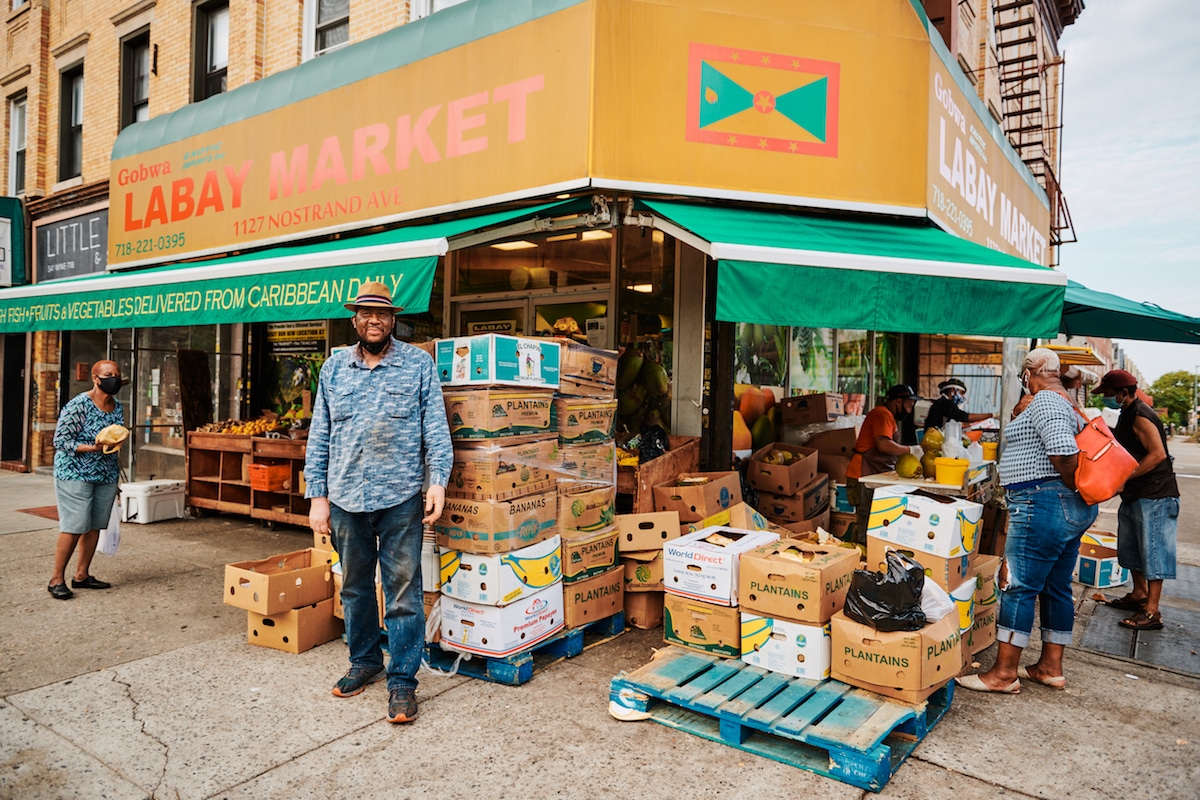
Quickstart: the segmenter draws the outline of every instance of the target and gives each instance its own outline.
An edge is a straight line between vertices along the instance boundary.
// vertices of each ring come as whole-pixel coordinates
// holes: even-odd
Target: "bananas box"
[[[795,445],[773,443],[758,450],[751,455],[746,474],[747,482],[758,490],[784,496],[794,496],[816,478],[818,469],[818,454],[816,450]]]
[[[623,572],[619,567],[581,581],[564,584],[564,604],[566,629],[574,629],[620,613],[624,607],[623,582]]]
[[[970,654],[981,652],[996,640],[996,628],[999,607],[998,574],[1001,558],[997,556],[979,555],[970,560],[970,575],[975,581],[973,623],[970,632],[963,635],[963,649]]]
[[[960,584],[968,577],[970,568],[970,556],[966,554],[945,558],[912,548],[894,546],[890,542],[868,535],[866,545],[866,557],[867,569],[880,572],[887,572],[886,555],[888,550],[895,550],[914,559],[922,566],[927,579],[949,592]]]
[[[535,339],[494,334],[482,334],[473,336],[445,339],[436,341],[434,358],[439,378],[444,385],[459,386],[505,385],[555,388],[559,386],[561,344],[550,339]]]
[[[741,613],[741,660],[769,671],[795,677],[818,681],[828,678],[830,673],[831,639],[828,623],[813,625],[777,619],[743,611]]]
[[[767,617],[811,624],[823,624],[843,606],[853,573],[859,566],[859,550],[854,547],[810,544],[792,539],[782,539],[743,553],[740,558],[738,596],[740,604],[745,610]]]
[[[563,581],[569,583],[585,580],[620,566],[618,543],[619,534],[614,525],[596,532],[584,532],[564,530],[560,532],[562,569]]]
[[[616,399],[606,400],[587,397],[556,397],[553,402],[553,416],[556,430],[561,444],[579,444],[610,441],[613,437],[617,406]]]
[[[679,513],[672,511],[665,512],[617,515],[616,521],[620,535],[620,549],[624,552],[655,550],[661,550],[666,542],[677,538],[682,534]]]
[[[693,649],[723,658],[739,658],[741,654],[741,632],[739,609],[687,598],[667,592],[664,597],[663,611],[664,631],[664,641]]]
[[[868,523],[867,536],[877,538],[899,548],[905,548],[944,558],[968,556],[975,551],[982,525],[983,505],[966,500],[932,493],[910,485],[879,486],[874,492]]]
[[[589,481],[593,481],[616,485],[616,451],[614,442],[608,442],[577,444],[560,444],[558,448],[559,457],[556,466],[556,471],[561,477]]]
[[[664,545],[664,585],[667,592],[726,606],[736,606],[738,602],[739,564],[741,554],[778,540],[780,536],[775,532],[746,530],[715,526],[685,535]]]
[[[508,605],[562,580],[563,576],[559,536],[553,536],[548,539],[509,553],[484,555],[444,549],[440,557],[441,590],[444,595],[474,603],[499,606]]]
[[[493,606],[473,603],[442,595],[441,648],[493,657],[504,657],[526,650],[556,635],[564,628],[564,606],[563,585],[560,581],[538,592],[506,606]]]
[[[659,592],[664,591],[663,549],[649,551],[625,552],[620,553],[624,574],[624,588],[626,592]]]
[[[505,500],[546,490],[559,460],[557,441],[551,437],[539,440],[510,444],[498,442],[457,442],[454,448],[453,464],[447,489],[447,495],[483,500]]]
[[[830,619],[831,647],[831,678],[855,686],[909,703],[921,703],[962,670],[962,638],[956,611],[915,631],[883,632],[850,619],[841,611]]]
[[[1076,582],[1098,588],[1107,588],[1124,584],[1129,580],[1130,575],[1129,570],[1120,566],[1117,556],[1117,537],[1113,534],[1089,529],[1082,537],[1075,572],[1073,577]]]
[[[743,501],[739,474],[735,471],[724,472],[683,473],[674,481],[652,487],[654,507],[658,512],[678,511],[680,523],[697,522]]]
[[[509,439],[533,436],[544,437],[556,435],[552,425],[553,394],[549,391],[510,389],[460,389],[442,391],[451,437],[455,442],[466,441]]]
[[[486,501],[447,497],[442,515],[434,524],[438,548],[485,554],[515,551],[551,537],[556,533],[558,504],[556,489],[505,501]]]
[[[615,520],[616,489],[614,485],[595,482],[564,480],[558,480],[559,501],[558,506],[558,523],[560,531],[570,531],[593,532],[612,527]]]

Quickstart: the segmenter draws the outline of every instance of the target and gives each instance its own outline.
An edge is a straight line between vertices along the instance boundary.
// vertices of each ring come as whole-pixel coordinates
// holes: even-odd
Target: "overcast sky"
[[[1085,0],[1085,10],[1059,41],[1065,61],[1063,160],[1060,176],[1079,242],[1061,247],[1060,265],[1071,278],[1092,288],[1200,317],[1200,3],[1195,0]],[[1120,341],[1148,381],[1174,370],[1195,371],[1200,363],[1200,346]]]

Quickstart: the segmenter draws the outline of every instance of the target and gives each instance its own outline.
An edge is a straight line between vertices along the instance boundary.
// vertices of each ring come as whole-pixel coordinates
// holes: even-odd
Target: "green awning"
[[[1067,285],[1061,320],[1060,332],[1069,335],[1090,335],[1117,339],[1140,340],[1192,344],[1200,344],[1200,319],[1164,309],[1154,304],[1133,301],[1116,295],[1092,290],[1071,280]]]
[[[1058,332],[1066,280],[1062,273],[965,241],[926,224],[832,217],[669,202],[643,201],[656,217],[654,225],[694,246],[718,261],[716,319],[726,321],[914,333],[1053,338]]]
[[[354,299],[361,281],[380,280],[393,289],[393,302],[412,314],[427,311],[437,259],[449,250],[449,238],[524,219],[560,215],[580,206],[575,200],[424,225],[415,225],[353,238],[267,249],[218,259],[116,273],[105,273],[0,290],[0,334],[45,330],[92,330],[117,328],[321,319],[346,315],[343,304]]]

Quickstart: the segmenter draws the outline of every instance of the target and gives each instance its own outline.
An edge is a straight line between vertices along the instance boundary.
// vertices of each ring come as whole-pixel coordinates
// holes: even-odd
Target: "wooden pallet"
[[[609,641],[622,634],[625,628],[624,612],[620,612],[614,616],[595,621],[579,628],[565,630],[529,649],[506,657],[487,657],[476,654],[462,654],[462,661],[458,660],[461,652],[450,649],[445,643],[425,647],[424,660],[428,666],[443,671],[453,671],[457,660],[456,673],[480,679],[512,686],[522,685],[532,679],[535,673],[563,660],[577,656],[586,650]]]
[[[610,700],[623,709],[647,712],[655,722],[878,793],[949,708],[953,694],[953,681],[921,705],[908,705],[832,680],[816,681],[793,678],[763,670],[736,659],[723,659],[674,646],[661,650],[653,661],[630,673],[621,673],[611,681]]]

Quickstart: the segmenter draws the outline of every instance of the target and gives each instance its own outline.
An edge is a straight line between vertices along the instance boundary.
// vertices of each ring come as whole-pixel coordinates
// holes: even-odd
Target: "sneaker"
[[[382,666],[377,667],[351,667],[342,679],[340,679],[333,689],[332,694],[339,697],[350,697],[361,693],[367,686],[380,680],[386,676],[386,669]]]
[[[418,715],[418,705],[414,690],[407,688],[390,690],[387,722],[392,723],[406,723],[415,720]]]

